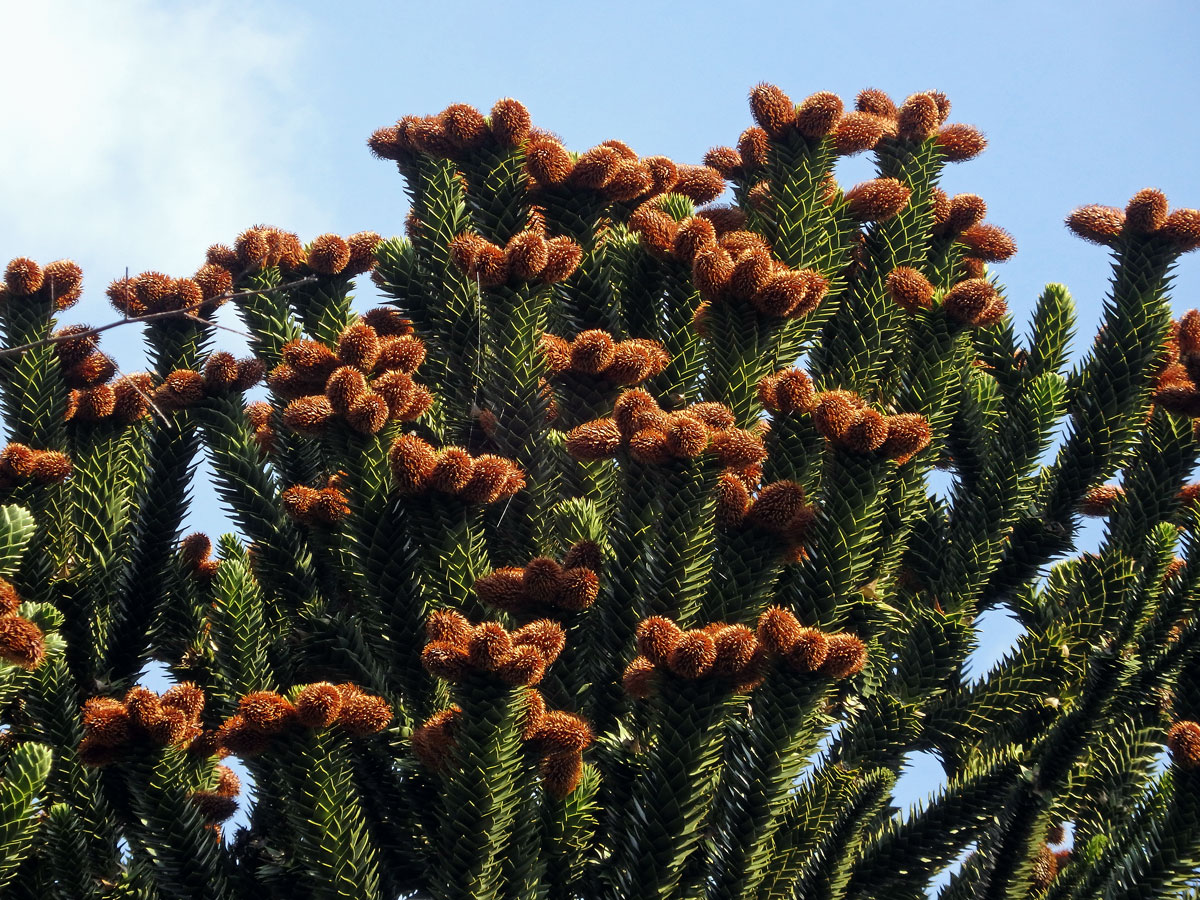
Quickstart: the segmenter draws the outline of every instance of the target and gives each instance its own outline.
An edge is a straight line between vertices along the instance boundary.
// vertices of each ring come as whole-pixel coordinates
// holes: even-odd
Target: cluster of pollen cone
[[[132,687],[123,698],[98,697],[88,700],[82,711],[84,736],[78,751],[84,764],[100,767],[117,762],[139,749],[177,747],[199,756],[255,756],[269,749],[274,738],[293,728],[325,729],[336,725],[352,737],[373,734],[385,728],[392,719],[391,708],[383,698],[365,693],[357,685],[319,682],[301,687],[292,701],[274,691],[258,691],[240,698],[235,713],[215,728],[206,728],[202,720],[206,699],[203,691],[191,682],[175,685],[160,695],[140,686]]]
[[[430,674],[454,683],[473,678],[495,678],[505,685],[524,689],[520,696],[522,708],[522,739],[527,749],[539,756],[538,764],[546,790],[559,798],[573,791],[582,776],[582,752],[593,740],[591,729],[582,718],[570,712],[547,710],[543,696],[534,687],[565,648],[566,636],[560,624],[548,619],[535,620],[511,632],[495,621],[473,625],[458,613],[444,610],[431,614],[426,625],[428,641],[422,653],[422,663]],[[463,727],[463,710],[455,704],[433,715],[411,735],[413,750],[418,759],[434,771],[443,771],[452,764],[457,732]]]
[[[372,310],[361,321],[344,329],[333,349],[316,340],[301,339],[290,342],[282,350],[283,361],[270,372],[267,383],[277,396],[288,401],[281,419],[292,430],[309,436],[324,433],[333,419],[339,418],[357,432],[374,435],[392,420],[405,422],[417,419],[432,406],[433,397],[427,388],[414,382],[413,376],[427,354],[423,342],[412,334],[411,324],[388,309]]]
[[[849,633],[828,633],[812,628],[803,627],[792,613],[779,607],[772,607],[761,615],[755,630],[740,624],[712,623],[697,629],[682,630],[672,619],[658,616],[647,618],[639,624],[636,634],[638,655],[625,670],[623,684],[629,695],[644,699],[654,693],[663,677],[672,676],[689,681],[704,678],[721,678],[736,692],[747,692],[756,689],[765,678],[772,660],[777,660],[795,672],[840,680],[859,673],[867,662],[867,649],[859,638]]]
[[[15,588],[7,579],[0,578],[0,660],[31,670],[37,668],[45,658],[46,652],[43,632],[36,624],[18,614],[21,601]]]

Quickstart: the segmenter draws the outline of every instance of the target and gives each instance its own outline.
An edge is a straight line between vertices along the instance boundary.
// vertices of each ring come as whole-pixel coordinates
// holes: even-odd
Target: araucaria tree
[[[0,294],[2,400],[7,439],[0,468],[0,893],[13,898],[433,898],[437,900],[722,900],[923,898],[941,873],[943,899],[1195,897],[1200,844],[1200,485],[1187,484],[1200,453],[1200,312],[1172,321],[1166,295],[1175,259],[1200,245],[1200,215],[1147,188],[1123,208],[1084,206],[1067,219],[1077,235],[1110,248],[1114,270],[1098,337],[1072,366],[1073,303],[1063,286],[1048,285],[1022,338],[990,268],[1016,251],[975,194],[946,195],[936,186],[942,169],[984,150],[980,132],[949,120],[945,95],[860,93],[851,111],[829,92],[796,103],[767,84],[750,94],[754,126],[695,166],[639,155],[616,139],[576,155],[506,98],[486,116],[464,104],[376,131],[368,145],[399,168],[412,202],[403,236],[298,237],[261,225],[213,248],[191,278],[148,272],[107,287],[113,306],[144,329],[152,371],[122,375],[99,347],[100,330],[57,321],[82,292],[75,264],[13,259]],[[999,607],[1025,627],[1016,649],[981,678],[964,674],[980,614]],[[205,458],[239,536],[181,535],[196,466]],[[916,810],[893,804],[895,778],[915,751],[937,754],[947,785]],[[213,350],[215,309],[234,303],[251,338],[248,359]],[[845,190],[831,174],[839,156],[872,152],[879,177]],[[1098,551],[1076,554],[1081,515],[1106,518]],[[350,291],[368,272],[387,302],[356,310]],[[142,683],[154,660],[174,684]],[[243,792],[230,757],[254,780]]]

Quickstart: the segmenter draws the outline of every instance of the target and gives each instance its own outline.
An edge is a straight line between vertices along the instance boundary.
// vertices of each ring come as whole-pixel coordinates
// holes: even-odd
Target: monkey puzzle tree
[[[766,84],[750,94],[755,125],[695,166],[639,155],[615,139],[575,155],[507,99],[485,116],[462,104],[375,132],[371,150],[397,164],[412,201],[404,238],[322,235],[307,245],[278,228],[251,227],[186,279],[149,271],[107,288],[115,308],[144,327],[152,371],[120,376],[92,328],[56,322],[81,294],[76,265],[12,260],[0,300],[0,387],[9,442],[0,461],[0,888],[17,898],[712,898],[918,898],[957,859],[941,898],[1192,897],[1200,852],[1200,487],[1186,484],[1200,453],[1191,418],[1200,415],[1200,313],[1172,322],[1166,297],[1174,260],[1200,245],[1200,215],[1143,190],[1123,209],[1084,206],[1067,220],[1074,232],[1112,250],[1113,278],[1096,343],[1070,368],[1074,308],[1065,287],[1050,285],[1038,300],[1029,337],[1020,338],[988,266],[1016,252],[975,194],[949,197],[936,186],[942,169],[984,149],[978,130],[948,123],[944,94],[916,93],[897,108],[881,91],[863,91],[851,112],[827,92],[796,103]],[[1000,606],[1026,629],[1015,649],[981,679],[964,675],[980,614]],[[180,535],[203,457],[240,536]],[[949,780],[926,805],[898,810],[892,786],[912,751],[936,753]],[[213,350],[215,310],[234,303],[252,339],[247,360]],[[845,191],[832,176],[838,157],[871,151],[879,176]],[[1081,514],[1107,517],[1099,551],[1073,556]],[[368,271],[388,305],[357,312],[350,291]],[[150,660],[165,665],[175,683],[159,695],[139,682]],[[242,796],[230,755],[253,777],[253,802]],[[245,401],[265,375],[266,401]]]

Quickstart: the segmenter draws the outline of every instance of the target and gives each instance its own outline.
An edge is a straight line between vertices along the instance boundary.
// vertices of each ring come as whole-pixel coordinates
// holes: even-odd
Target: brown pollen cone
[[[454,643],[438,641],[427,644],[423,649],[421,656],[422,665],[430,675],[452,682],[460,681],[466,674],[470,666],[470,662],[465,646]]]
[[[633,460],[646,465],[659,465],[669,460],[672,456],[665,432],[657,428],[645,428],[634,432],[628,439],[628,448],[630,456]]]
[[[517,147],[526,142],[530,135],[531,119],[529,111],[521,102],[512,98],[504,98],[493,104],[489,123],[492,136],[501,147]]]
[[[545,556],[532,559],[524,566],[522,583],[526,596],[536,602],[546,604],[552,603],[561,587],[562,579],[562,568],[556,560]]]
[[[1012,236],[999,227],[984,223],[969,228],[959,236],[959,242],[967,246],[971,255],[986,262],[1002,262],[1012,257],[1016,252],[1017,248]]]
[[[777,138],[782,137],[795,124],[796,108],[790,98],[777,86],[766,83],[760,83],[750,92],[750,106],[752,115],[759,126],[772,137]]]
[[[1193,769],[1200,765],[1200,724],[1194,721],[1182,720],[1175,723],[1168,729],[1166,740],[1167,746],[1176,765],[1184,769]]]
[[[974,126],[966,124],[953,124],[942,128],[937,133],[935,141],[947,162],[954,162],[970,160],[982,153],[988,144],[984,135]]]
[[[535,648],[548,665],[553,663],[565,648],[566,636],[562,626],[550,619],[540,619],[529,623],[510,634],[514,647],[527,646]]]
[[[548,284],[560,283],[568,280],[574,273],[582,260],[582,248],[570,238],[565,236],[560,236],[547,240],[547,263],[541,274],[541,282]]]
[[[567,611],[581,611],[591,606],[599,596],[599,579],[594,569],[584,566],[564,567],[560,589],[555,601],[557,606]]]
[[[716,647],[712,637],[700,630],[690,630],[681,633],[677,642],[668,655],[667,666],[674,674],[686,679],[696,679],[708,673],[716,660]]]
[[[725,181],[718,171],[708,166],[698,166],[678,165],[677,170],[677,179],[672,191],[689,198],[698,204],[708,203],[718,198],[725,190]]]
[[[728,428],[713,434],[711,447],[724,467],[741,468],[759,463],[766,458],[767,452],[759,436],[747,430],[735,428]]]
[[[716,674],[728,677],[736,677],[752,664],[759,649],[759,643],[754,631],[743,625],[727,625],[716,631],[713,637],[716,654],[712,669]]]
[[[841,445],[851,452],[862,454],[871,453],[884,445],[888,435],[888,424],[884,416],[875,410],[868,408],[857,410],[855,420],[849,425],[841,439]]]
[[[811,139],[823,138],[835,128],[843,113],[843,104],[838,95],[823,91],[812,94],[803,101],[796,110],[795,123],[797,130],[805,137]]]
[[[840,441],[850,426],[856,419],[856,412],[864,406],[860,397],[852,392],[841,390],[821,392],[816,395],[812,414],[814,425],[822,436],[831,441]]]
[[[393,714],[390,706],[384,698],[357,691],[343,691],[341,710],[337,720],[342,729],[352,736],[361,737],[382,731],[392,720]]]
[[[21,602],[18,594],[14,586],[6,579],[0,578],[0,617],[15,614]]]
[[[679,642],[682,633],[672,620],[660,616],[653,616],[644,620],[637,626],[636,641],[639,654],[648,659],[654,666],[665,666],[670,655]]]
[[[861,221],[883,221],[893,217],[907,206],[912,190],[899,180],[892,178],[878,178],[857,185],[845,193],[848,214]]]
[[[42,639],[42,630],[28,619],[24,619],[17,616],[0,616],[0,659],[31,671],[41,665],[46,656],[46,644]]]
[[[951,200],[943,231],[947,233],[958,235],[979,224],[985,217],[987,210],[986,202],[979,195],[965,193],[955,195]]]
[[[283,411],[282,422],[288,428],[301,434],[316,436],[322,434],[335,414],[329,401],[324,395],[313,395],[292,400]]]
[[[565,711],[554,710],[544,712],[539,718],[536,726],[532,729],[531,740],[541,745],[548,751],[581,751],[590,745],[594,739],[591,729],[582,717]]]
[[[783,655],[788,665],[797,672],[812,673],[819,671],[826,661],[829,649],[829,638],[819,630],[810,628],[800,628],[791,646]]]
[[[510,276],[519,280],[532,280],[538,277],[545,269],[549,260],[549,250],[547,241],[542,234],[536,231],[528,230],[517,233],[509,240],[504,251]]]
[[[433,715],[424,723],[413,731],[411,738],[413,754],[423,765],[435,771],[443,770],[452,758],[454,747],[454,733],[462,717],[462,709],[457,706],[452,706]]]
[[[27,258],[20,257],[10,261],[5,269],[4,282],[10,293],[14,296],[25,296],[35,293],[43,286],[44,274],[40,266],[34,261]]]
[[[570,180],[573,185],[583,188],[595,190],[602,190],[613,177],[622,158],[616,150],[609,146],[600,145],[585,152],[578,158],[570,175]]]
[[[666,256],[672,253],[678,225],[668,214],[648,203],[644,203],[631,215],[628,223],[631,230],[638,233],[642,246],[657,256]]]
[[[886,285],[891,299],[900,307],[911,313],[931,309],[934,291],[933,286],[923,274],[911,267],[898,267],[888,274]]]
[[[571,175],[574,164],[569,153],[561,143],[551,137],[538,137],[530,140],[525,149],[526,168],[532,178],[541,185],[546,186],[561,184]]]
[[[803,632],[803,628],[793,614],[787,610],[776,606],[768,609],[760,616],[757,625],[757,638],[768,652],[781,655],[788,653]]]
[[[539,761],[539,769],[545,789],[552,797],[563,799],[574,791],[582,779],[583,771],[582,755],[577,751],[560,751],[548,754]]]
[[[793,481],[781,480],[765,486],[759,493],[747,515],[748,522],[762,529],[776,533],[784,533],[805,506],[805,493],[802,486]]]
[[[622,687],[631,696],[637,699],[646,699],[653,693],[657,677],[657,670],[654,664],[645,656],[637,656],[626,668],[622,677]]]
[[[674,456],[681,458],[697,458],[707,449],[709,441],[709,428],[696,417],[683,413],[676,413],[671,416],[665,435],[668,450]]]
[[[898,110],[897,117],[897,124],[900,137],[914,141],[924,141],[933,136],[941,123],[938,106],[934,98],[926,93],[918,93],[907,98]]]
[[[1105,484],[1089,489],[1080,502],[1079,510],[1084,516],[1103,517],[1111,513],[1116,503],[1125,496],[1123,488],[1115,484]]]
[[[715,515],[717,524],[724,528],[735,527],[743,521],[751,504],[751,496],[743,480],[731,473],[724,473],[719,477],[716,488]]]
[[[487,124],[482,114],[474,107],[467,104],[451,104],[438,116],[446,137],[452,146],[459,149],[473,149],[483,142],[489,133]]]
[[[338,336],[337,355],[339,362],[343,365],[357,368],[364,373],[370,373],[378,361],[381,347],[378,335],[372,327],[366,324],[360,323],[349,327]]]
[[[1158,231],[1174,244],[1176,250],[1181,253],[1190,252],[1200,247],[1200,210],[1192,209],[1177,209],[1169,214]]]
[[[729,284],[734,270],[734,262],[729,252],[720,246],[706,246],[698,251],[693,258],[693,280],[702,297],[711,300],[720,298]]]
[[[271,691],[258,691],[247,695],[239,700],[237,711],[245,722],[246,727],[261,734],[272,735],[279,733],[292,721],[295,711],[292,703],[278,693]]]
[[[130,717],[124,703],[113,698],[96,697],[86,701],[82,710],[82,718],[85,735],[95,745],[105,747],[119,747],[129,740]]]
[[[838,681],[856,674],[862,670],[867,660],[867,650],[860,638],[848,633],[828,635],[828,648],[826,657],[820,668],[821,674]]]
[[[1083,239],[1096,244],[1107,245],[1120,235],[1126,224],[1126,214],[1121,210],[1108,206],[1090,205],[1074,210],[1064,222],[1072,232]]]
[[[427,639],[432,642],[446,642],[465,647],[474,629],[466,618],[453,610],[441,609],[431,613],[426,621],[425,628]]]
[[[712,148],[706,152],[703,158],[704,164],[720,173],[723,178],[730,179],[740,174],[742,166],[742,158],[736,149],[724,146]]]
[[[979,320],[991,302],[997,295],[994,286],[984,278],[963,280],[952,287],[943,298],[943,308],[950,317],[963,324],[972,325],[978,324]]]
[[[477,579],[474,584],[475,593],[483,603],[510,612],[522,610],[530,604],[530,598],[526,595],[524,585],[524,569],[517,567],[502,567]],[[462,640],[464,647],[466,637],[455,637],[455,644]]]
[[[674,253],[679,260],[689,265],[693,263],[697,254],[704,248],[715,245],[717,240],[716,229],[708,219],[694,215],[680,223],[675,235],[674,244]]]
[[[575,371],[586,374],[602,374],[615,359],[616,345],[609,333],[597,328],[579,333],[571,342],[569,348],[571,368]]]
[[[884,456],[900,464],[907,462],[913,455],[929,446],[932,438],[932,432],[925,417],[917,413],[899,413],[887,417],[887,438],[880,449]]]
[[[1165,224],[1168,214],[1168,201],[1162,191],[1152,188],[1147,188],[1137,192],[1125,207],[1125,219],[1128,227],[1133,233],[1146,234],[1155,232]]]
[[[305,727],[315,729],[321,729],[329,727],[337,721],[342,707],[342,695],[331,682],[318,682],[303,686],[298,693],[294,703],[296,721]]]
[[[853,112],[843,116],[832,134],[833,147],[838,155],[847,156],[873,149],[889,130],[889,123],[882,117],[867,112]]]
[[[884,91],[874,88],[868,88],[861,91],[856,98],[855,107],[857,111],[886,118],[896,118],[898,111],[896,105]]]
[[[504,657],[512,651],[512,642],[509,634],[499,623],[490,622],[477,625],[468,641],[467,652],[470,663],[476,668],[487,671],[494,670]]]
[[[495,672],[500,680],[512,686],[531,686],[539,683],[544,676],[547,665],[546,659],[535,647],[528,645],[514,647],[495,667]]]
[[[620,203],[629,203],[647,194],[653,189],[654,179],[648,167],[638,160],[622,159],[617,165],[612,177],[605,186],[604,193],[609,200]]]
[[[602,418],[577,426],[568,433],[565,444],[568,454],[577,460],[588,461],[613,458],[621,446],[622,436],[616,421],[611,418]]]
[[[769,137],[761,127],[753,126],[742,132],[737,145],[737,151],[742,161],[743,166],[748,169],[760,169],[766,166],[768,160],[769,146]]]
[[[81,296],[83,274],[79,266],[71,260],[58,260],[48,264],[43,271],[42,294],[53,300],[56,310],[63,311],[74,305]]]

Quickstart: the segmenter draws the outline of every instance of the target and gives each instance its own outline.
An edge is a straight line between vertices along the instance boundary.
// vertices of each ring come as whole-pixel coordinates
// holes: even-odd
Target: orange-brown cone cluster
[[[206,301],[230,290],[234,279],[267,267],[278,267],[287,278],[309,276],[353,276],[371,271],[375,264],[375,251],[382,238],[375,232],[360,232],[344,238],[333,234],[319,235],[306,248],[296,234],[258,224],[238,235],[233,247],[216,244],[207,249],[206,264],[193,278],[203,290]]]
[[[186,536],[180,543],[180,560],[184,568],[197,578],[205,582],[210,581],[215,577],[220,565],[220,561],[211,557],[212,545],[210,539],[200,531]]]
[[[508,499],[525,486],[524,472],[513,462],[505,458],[489,454],[474,456],[461,447],[448,447],[438,450],[416,435],[401,435],[393,443],[389,451],[389,462],[393,478],[400,492],[404,494],[418,494],[433,491],[451,494],[468,503],[486,504]]]
[[[1190,310],[1176,323],[1172,323],[1172,328],[1167,340],[1165,365],[1158,377],[1154,399],[1156,403],[1171,412],[1194,418],[1200,418],[1200,391],[1197,387],[1197,379],[1200,375],[1200,311]]]
[[[273,451],[276,444],[276,434],[272,423],[274,410],[269,403],[258,402],[247,405],[246,412],[247,417],[253,430],[253,438],[260,451],[264,455],[268,455]]]
[[[333,525],[349,515],[350,509],[347,496],[339,487],[340,479],[339,474],[328,477],[326,486],[318,489],[303,485],[295,485],[284,490],[280,496],[285,512],[296,521],[308,525]]]
[[[598,376],[619,385],[633,386],[661,373],[669,363],[670,357],[661,343],[646,339],[632,339],[617,341],[606,331],[595,329],[582,332],[569,341],[551,334],[544,334],[540,342],[550,376],[555,376],[567,372],[583,375]]]
[[[462,616],[450,610],[439,610],[430,616],[426,624],[428,642],[422,653],[422,664],[430,674],[451,682],[461,681],[472,673],[488,673],[513,686],[530,686],[540,682],[548,666],[555,661],[565,646],[565,635],[561,625],[549,619],[536,620],[510,633],[497,622],[486,622],[473,626]]]
[[[10,490],[18,485],[30,482],[41,484],[47,484],[60,482],[70,475],[72,467],[70,458],[65,454],[57,451],[35,450],[21,443],[10,443],[0,450],[0,491]]]
[[[815,310],[828,291],[828,280],[814,269],[793,270],[772,256],[762,237],[750,231],[734,230],[719,233],[710,216],[696,215],[678,223],[654,203],[646,203],[633,213],[628,223],[651,253],[674,258],[691,268],[694,283],[706,303],[729,302],[747,302],[767,317],[800,318]]]
[[[523,695],[522,739],[529,749],[540,756],[538,767],[546,790],[553,796],[563,798],[575,790],[582,776],[582,753],[594,740],[591,729],[583,718],[567,711],[549,710],[540,692],[530,687]],[[461,708],[455,705],[436,713],[412,733],[413,754],[426,767],[437,772],[444,772],[452,761],[463,714]]]
[[[213,789],[193,791],[189,797],[200,811],[205,823],[209,825],[216,825],[231,817],[237,810],[237,797],[240,792],[240,781],[233,770],[223,765],[216,765],[216,783]]]
[[[348,327],[340,336],[335,349],[313,340],[294,340],[283,347],[283,361],[268,375],[268,384],[277,395],[290,401],[282,413],[283,423],[294,431],[311,436],[321,435],[337,417],[358,433],[375,434],[390,421],[413,421],[429,410],[434,399],[428,389],[414,382],[412,375],[425,359],[425,345],[410,333],[408,320],[389,321],[381,316],[374,316],[375,327],[364,321]]]
[[[981,276],[960,281],[949,289],[942,298],[942,306],[948,316],[961,324],[972,327],[987,327],[997,324],[1007,312],[1006,304],[991,282]]]
[[[572,429],[567,435],[566,447],[569,454],[579,460],[596,460],[612,458],[624,450],[633,460],[646,464],[661,464],[673,459],[694,459],[711,450],[725,466],[743,467],[760,463],[766,454],[760,438],[753,433],[733,427],[734,416],[726,407],[716,403],[698,403],[676,412],[666,413],[648,392],[636,388],[623,393],[614,404],[613,416],[594,420]]]
[[[54,333],[54,347],[66,385],[71,389],[65,415],[66,420],[89,422],[110,421],[125,425],[134,423],[147,414],[155,390],[153,376],[148,373],[137,373],[112,381],[117,368],[109,357],[98,349],[99,337],[89,333],[86,324],[63,327]]]
[[[0,287],[0,304],[28,297],[52,302],[57,311],[62,311],[76,304],[82,294],[82,271],[77,264],[69,260],[61,260],[49,263],[44,268],[29,258],[17,258],[10,261],[5,270],[3,283]]]
[[[1084,516],[1099,517],[1104,517],[1111,513],[1116,504],[1124,497],[1125,492],[1121,486],[1114,484],[1103,484],[1088,490],[1080,503],[1080,511]]]
[[[131,278],[117,279],[110,284],[106,292],[111,304],[125,316],[133,318],[155,313],[174,312],[185,312],[207,318],[227,299],[233,288],[233,276],[228,267],[209,261],[190,278],[174,278],[155,271],[148,271]],[[230,265],[238,266],[235,259]]]
[[[790,369],[767,376],[759,383],[759,395],[765,407],[777,415],[799,412],[809,413],[818,432],[836,447],[858,454],[877,454],[903,464],[929,445],[932,433],[924,416],[913,413],[904,413],[885,415],[871,408],[855,393],[842,390],[813,393],[808,377],[798,370]]]
[[[122,757],[126,752],[139,746],[161,747],[189,745],[202,735],[201,717],[205,703],[204,693],[194,684],[186,682],[173,686],[160,696],[143,687],[137,686],[129,690],[123,700],[98,696],[87,701],[82,710],[84,737],[78,749],[80,760],[88,766],[104,766]]]
[[[551,284],[567,280],[576,270],[582,258],[582,248],[571,239],[564,236],[547,238],[540,228],[530,228],[517,233],[501,248],[476,234],[464,233],[455,238],[450,245],[451,258],[461,271],[484,287],[531,282]]]
[[[38,625],[16,614],[21,602],[14,585],[0,577],[0,660],[30,670],[35,669],[44,660],[46,652],[43,633]]]
[[[814,674],[837,680],[848,678],[860,672],[866,664],[868,656],[866,647],[857,636],[847,633],[828,633],[802,626],[791,612],[780,607],[772,607],[759,616],[757,635],[769,658],[780,658],[794,671]]]
[[[581,611],[591,606],[598,597],[600,557],[599,548],[592,542],[581,542],[570,549],[562,562],[546,556],[535,558],[522,567],[502,567],[475,581],[474,590],[481,601],[500,610],[513,613],[535,613],[542,610]]]
[[[1174,723],[1168,731],[1166,741],[1174,763],[1181,768],[1192,769],[1200,766],[1200,723],[1189,720],[1181,720]]]
[[[682,679],[718,678],[726,681],[735,692],[748,692],[761,684],[764,674],[765,652],[755,632],[746,626],[721,623],[712,623],[700,629],[682,630],[670,619],[655,615],[639,623],[636,634],[638,655],[626,668],[623,678],[624,689],[632,696],[645,699],[654,692],[659,679],[669,674]]]
[[[1066,219],[1067,226],[1077,235],[1091,242],[1112,246],[1119,238],[1135,236],[1159,236],[1180,253],[1189,252],[1200,247],[1200,210],[1183,208],[1169,212],[1167,198],[1158,189],[1148,188],[1140,191],[1131,199],[1124,210],[1100,205],[1088,205],[1075,210]]]
[[[486,118],[476,109],[466,104],[453,104],[437,115],[425,117],[407,116],[399,120],[395,126],[378,129],[368,141],[368,145],[378,157],[408,163],[419,153],[437,157],[460,159],[469,155],[471,151],[518,147],[530,139],[531,117],[522,103],[510,98],[503,98],[493,106],[490,117]]]
[[[802,561],[805,555],[804,547],[816,517],[815,508],[807,502],[804,488],[796,482],[785,480],[773,482],[759,488],[753,479],[735,471],[726,471],[720,476],[717,487],[715,515],[717,523],[724,528],[752,526],[777,536],[786,546],[785,557],[786,561]]]
[[[216,744],[221,753],[245,756],[254,756],[268,749],[275,738],[292,728],[324,729],[336,725],[349,735],[359,737],[377,733],[387,727],[393,717],[390,705],[381,697],[366,693],[352,683],[332,684],[325,681],[306,685],[298,691],[294,702],[273,691],[254,692],[240,699],[236,712],[220,726],[215,735]]]

